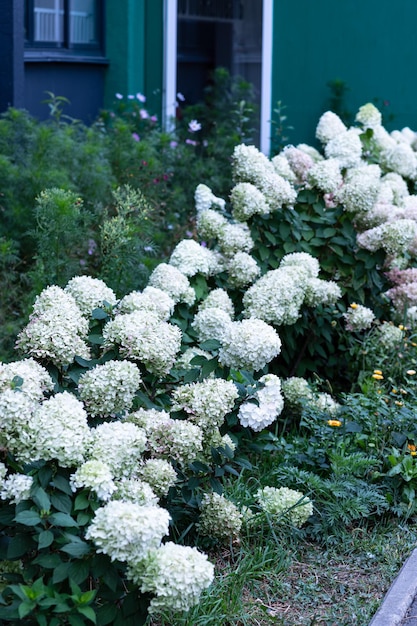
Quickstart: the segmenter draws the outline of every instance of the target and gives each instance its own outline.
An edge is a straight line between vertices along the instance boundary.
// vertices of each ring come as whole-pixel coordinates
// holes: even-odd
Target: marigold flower
[[[327,424],[332,427],[340,427],[342,424],[343,423],[339,420],[333,419],[329,419],[331,420],[327,420]]]
[[[395,404],[398,406],[403,406],[403,402],[399,401],[395,401]]]
[[[350,303],[350,308],[354,309],[358,308],[358,304],[356,303],[352,303],[351,305]]]
[[[375,373],[371,375],[373,376],[372,377],[376,380],[383,380],[383,375]]]
[[[382,375],[382,371],[378,369],[375,369],[373,372],[373,373],[378,375]]]
[[[417,449],[416,445],[414,444],[407,444],[407,448],[412,452],[415,452]]]

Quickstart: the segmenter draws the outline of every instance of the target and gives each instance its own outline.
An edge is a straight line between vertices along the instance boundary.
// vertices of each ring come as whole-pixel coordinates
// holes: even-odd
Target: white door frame
[[[164,0],[164,47],[163,98],[163,123],[167,129],[172,128],[176,110],[177,92],[176,86],[177,80],[176,72],[177,62],[177,0]],[[263,4],[262,37],[262,66],[261,89],[260,126],[260,149],[268,156],[270,152],[271,124],[272,61],[273,21],[273,0],[262,0]]]

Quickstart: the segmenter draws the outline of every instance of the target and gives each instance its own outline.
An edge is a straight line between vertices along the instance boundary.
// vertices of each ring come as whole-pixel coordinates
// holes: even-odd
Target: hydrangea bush
[[[167,260],[155,267],[144,290],[117,295],[100,279],[83,276],[73,278],[63,288],[51,284],[38,295],[27,325],[21,330],[16,345],[22,360],[0,365],[1,487],[1,560],[21,562],[21,570],[11,573],[1,595],[0,618],[6,623],[79,626],[85,624],[144,625],[149,613],[189,610],[209,587],[215,570],[204,551],[215,543],[237,541],[245,519],[265,518],[299,529],[307,525],[315,510],[313,482],[308,493],[289,483],[293,466],[275,469],[276,483],[254,489],[249,502],[232,501],[224,490],[224,478],[235,479],[250,464],[241,451],[248,442],[257,450],[268,440],[279,450],[275,433],[284,432],[288,418],[311,433],[311,450],[336,431],[348,433],[341,402],[330,393],[332,382],[342,392],[357,384],[368,366],[371,382],[384,380],[383,372],[359,360],[357,345],[363,346],[366,332],[373,356],[402,349],[408,330],[399,320],[414,324],[415,312],[413,261],[417,253],[414,185],[417,175],[414,132],[387,133],[373,104],[360,109],[355,126],[348,128],[330,111],[319,120],[316,134],[323,150],[303,145],[286,147],[270,160],[253,146],[238,145],[233,153],[230,197],[221,199],[203,182],[195,189],[195,235],[178,243]],[[327,448],[313,460],[323,473],[330,467]],[[326,390],[312,383],[313,376],[330,382]],[[385,509],[377,492],[378,511]]]

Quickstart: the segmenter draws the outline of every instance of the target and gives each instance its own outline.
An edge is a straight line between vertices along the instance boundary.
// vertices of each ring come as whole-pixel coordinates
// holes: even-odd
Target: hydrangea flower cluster
[[[256,214],[266,214],[270,212],[270,207],[263,193],[254,185],[248,182],[241,182],[234,186],[230,194],[230,199],[232,206],[232,215],[235,220],[240,221],[245,221]]]
[[[385,349],[389,350],[397,348],[400,346],[404,338],[404,334],[402,328],[396,326],[392,323],[388,322],[383,322],[378,328],[378,333],[379,337],[378,340],[380,344],[384,346]]]
[[[31,489],[33,482],[33,477],[18,473],[16,474],[11,474],[1,482],[0,497],[3,500],[7,500],[14,504],[18,504],[24,500],[29,498]]]
[[[181,346],[181,332],[179,328],[167,322],[162,321],[155,315],[145,310],[139,310],[132,313],[119,315],[113,320],[108,321],[103,330],[103,337],[105,341],[105,347],[109,348],[114,345],[118,345],[122,356],[143,363],[150,372],[161,375],[168,373],[174,363]]]
[[[245,252],[242,251],[237,253],[229,259],[226,264],[226,270],[228,274],[228,281],[231,286],[237,288],[241,288],[253,283],[258,277],[261,271],[256,261],[252,256]]]
[[[95,492],[99,500],[108,501],[116,489],[111,470],[108,464],[103,461],[93,459],[85,462],[71,475],[70,480],[71,489],[74,493],[78,489],[87,488]]]
[[[238,418],[242,426],[251,428],[254,432],[259,432],[273,423],[283,410],[284,404],[284,400],[281,391],[281,382],[279,378],[272,374],[263,375],[258,381],[265,386],[256,391],[254,397],[258,404],[249,401],[242,403],[239,409]]]
[[[158,458],[150,458],[138,470],[138,476],[147,483],[148,483],[158,497],[166,497],[170,488],[177,482],[177,474],[171,463],[164,459]]]
[[[142,292],[134,291],[128,294],[121,299],[117,305],[116,313],[131,313],[139,310],[148,311],[156,316],[162,321],[168,321],[174,310],[175,305],[175,301],[164,291],[155,287],[147,286]]]
[[[32,358],[28,358],[20,361],[5,364],[0,362],[0,392],[10,388],[12,389],[17,388],[29,398],[34,401],[41,401],[46,393],[51,392],[54,388],[54,383],[50,375],[47,370]]]
[[[300,408],[303,404],[308,402],[313,399],[313,393],[307,380],[301,377],[290,377],[282,381],[282,392],[284,397],[285,403],[292,407]]]
[[[207,185],[203,184],[199,184],[195,191],[194,197],[197,214],[199,214],[214,207],[216,207],[222,210],[225,206],[225,200],[222,199],[215,196],[212,191]]]
[[[238,390],[233,382],[217,378],[215,379],[207,379],[201,382],[193,383],[189,383],[175,389],[172,396],[174,402],[173,407],[173,411],[184,410],[190,419],[205,431],[210,431],[222,424],[226,415],[233,409],[235,401],[238,396]]]
[[[88,276],[76,276],[71,279],[65,287],[64,291],[72,296],[80,309],[83,315],[89,317],[95,308],[103,307],[106,303],[111,306],[115,305],[117,301],[114,291],[105,284],[102,280]]]
[[[160,263],[153,271],[148,281],[148,285],[159,289],[167,293],[175,303],[182,302],[191,305],[195,302],[195,291],[191,286],[187,277],[179,270],[172,265],[164,263]]]
[[[90,359],[90,352],[86,342],[88,330],[88,321],[83,315],[74,298],[59,287],[51,286],[46,289],[37,297],[27,325],[19,334],[16,345],[20,351],[40,360],[49,360],[58,366],[67,365],[74,361],[75,355],[86,359]]]
[[[375,315],[371,309],[367,307],[353,303],[344,315],[346,329],[352,332],[359,332],[370,328],[375,320]]]
[[[275,523],[281,523],[288,521],[293,525],[299,528],[306,522],[313,512],[313,506],[311,500],[301,492],[284,487],[277,488],[267,486],[257,491],[256,497],[261,509],[271,517]]]
[[[160,612],[164,610],[181,611],[187,611],[193,606],[198,603],[202,592],[209,587],[214,577],[214,567],[208,560],[207,556],[193,547],[179,545],[172,542],[166,542],[158,549],[148,553],[146,560],[137,567],[129,567],[127,576],[139,584],[142,592],[148,592],[153,594],[149,610],[151,614]]]
[[[215,252],[191,239],[184,239],[177,244],[170,257],[169,264],[175,267],[182,272],[185,276],[190,277],[200,273],[206,276],[212,275],[221,271],[221,265]]]
[[[111,360],[102,365],[97,365],[80,377],[78,385],[79,394],[90,416],[113,416],[124,413],[131,408],[135,394],[141,384],[141,377],[137,365],[128,361],[119,361]]]
[[[88,452],[89,459],[99,460],[107,464],[111,471],[113,478],[131,477],[135,473],[139,466],[143,452],[145,451],[147,441],[145,431],[132,423],[115,421],[117,422],[105,422],[91,429],[91,441]]]
[[[221,541],[226,541],[238,537],[242,526],[242,516],[235,504],[222,495],[213,492],[204,494],[200,507],[201,514],[199,520],[197,528],[202,535],[215,538]]]
[[[232,322],[225,327],[223,336],[220,338],[221,346],[219,353],[219,360],[222,364],[230,367],[234,369],[243,369],[259,371],[268,363],[272,361],[281,352],[281,340],[278,334],[274,328],[262,320],[253,317],[239,321]]]

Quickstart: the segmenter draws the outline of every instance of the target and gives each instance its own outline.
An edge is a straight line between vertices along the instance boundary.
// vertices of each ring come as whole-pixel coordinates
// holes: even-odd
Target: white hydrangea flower
[[[203,184],[199,184],[196,188],[194,196],[195,202],[195,206],[197,214],[204,212],[206,210],[210,209],[214,206],[219,208],[219,209],[223,210],[225,206],[225,200],[215,196],[212,191],[207,185]]]
[[[296,264],[281,267],[275,270],[270,270],[249,287],[243,296],[244,316],[257,318],[276,325],[289,324],[294,324],[300,316],[300,309],[304,301],[308,281],[311,276],[307,265],[301,265]]]
[[[292,208],[297,198],[297,192],[292,184],[287,180],[279,175],[275,172],[265,171],[258,179],[256,182],[257,187],[260,189],[270,207],[271,212],[279,210],[284,206]]]
[[[233,382],[217,378],[214,378],[195,383],[190,383],[176,388],[173,392],[173,410],[175,411],[183,409],[188,415],[189,419],[201,427],[204,431],[213,429],[222,425],[225,417],[233,408],[238,395],[238,390]]]
[[[340,118],[340,117],[331,111],[326,111],[320,118],[318,124],[316,128],[316,137],[322,144],[326,144],[333,139],[339,135],[344,133],[348,130],[345,125]]]
[[[341,406],[330,394],[323,392],[318,393],[314,394],[312,399],[308,402],[309,406],[320,411],[325,412],[329,414],[334,417],[340,412]]]
[[[226,290],[220,288],[216,288],[208,293],[207,297],[203,300],[199,306],[199,311],[204,310],[208,308],[218,308],[224,310],[228,314],[231,319],[234,317],[234,306],[232,301]]]
[[[102,365],[97,365],[80,377],[78,385],[79,394],[90,416],[113,416],[127,411],[131,408],[135,394],[141,384],[141,377],[138,367],[133,363],[126,361],[115,361],[111,360]]]
[[[33,477],[21,474],[10,474],[7,478],[3,480],[0,489],[0,498],[3,500],[8,500],[12,503],[17,504],[29,498],[31,489],[33,482]]]
[[[266,385],[255,393],[255,397],[258,403],[246,402],[242,403],[239,410],[238,418],[242,426],[248,427],[254,431],[259,432],[273,423],[283,410],[284,404],[284,400],[281,391],[281,382],[279,378],[271,373],[260,378],[259,382]]]
[[[112,496],[112,500],[121,500],[127,502],[131,502],[143,506],[156,506],[160,500],[147,482],[134,478],[129,478],[127,479],[122,479],[115,483],[116,489]]]
[[[271,161],[274,167],[275,172],[283,178],[291,183],[295,183],[297,178],[290,165],[287,159],[282,154],[278,154],[273,157]]]
[[[389,148],[382,150],[380,154],[380,161],[383,167],[389,170],[391,170],[406,178],[413,180],[417,179],[417,155],[408,143],[400,142]]]
[[[360,107],[355,117],[355,121],[361,124],[365,129],[370,128],[372,129],[382,124],[382,115],[373,103],[368,103]]]
[[[4,463],[0,462],[0,482],[3,482],[5,477],[6,477],[8,470],[8,469]]]
[[[308,171],[307,176],[307,182],[312,186],[317,188],[324,193],[335,193],[343,183],[343,178],[341,173],[340,164],[337,159],[327,159],[314,164]]]
[[[105,462],[109,467],[114,478],[131,477],[137,469],[141,460],[141,457],[146,448],[146,434],[144,430],[132,423],[126,421],[122,422],[106,422],[99,425],[91,430],[91,442],[89,450],[89,458]]]
[[[380,187],[380,170],[379,166],[368,165],[350,169],[346,177],[344,184],[339,190],[337,194],[337,198],[347,212],[357,214],[361,214],[370,210],[377,200]]]
[[[195,293],[189,282],[188,278],[174,266],[164,263],[160,263],[153,271],[149,279],[149,286],[158,288],[167,293],[173,299],[175,303],[182,302],[191,305],[195,302]]]
[[[112,561],[116,560],[133,564],[145,558],[152,549],[158,548],[164,536],[168,534],[170,516],[167,510],[156,506],[143,506],[130,502],[114,500],[95,510],[95,515],[86,532],[86,539],[90,540],[95,544],[97,552],[108,555]]]
[[[365,231],[380,225],[388,221],[391,221],[400,217],[404,217],[401,213],[400,209],[392,204],[388,203],[383,203],[377,202],[374,206],[365,213],[355,216],[355,227],[357,231]]]
[[[238,252],[228,260],[226,267],[228,274],[228,280],[231,286],[238,288],[244,287],[252,283],[257,279],[261,272],[260,267],[258,266],[256,261],[252,256],[245,252]]]
[[[290,377],[282,381],[282,392],[286,403],[293,407],[301,407],[305,401],[307,402],[313,399],[313,393],[307,380],[301,377]]]
[[[404,200],[410,196],[407,184],[401,175],[395,172],[390,172],[381,177],[381,186],[384,185],[388,187],[392,190],[393,196],[393,204],[400,205]]]
[[[230,256],[240,251],[250,252],[254,245],[248,225],[242,222],[240,223],[229,223],[223,227],[218,236],[218,244],[221,251],[223,253]]]
[[[184,239],[177,244],[170,257],[169,264],[175,267],[183,273],[186,277],[191,277],[199,273],[208,276],[218,273],[221,269],[216,254],[208,248],[201,245],[197,242],[191,239]]]
[[[108,303],[110,306],[114,306],[117,301],[114,291],[106,285],[104,281],[88,276],[83,275],[74,277],[69,281],[64,289],[65,292],[70,294],[75,300],[83,315],[89,317],[94,309],[99,307],[103,307],[104,303]]]
[[[381,248],[385,250],[388,254],[396,256],[404,254],[409,248],[417,236],[417,224],[414,220],[408,219],[397,219],[396,221],[384,223],[357,235],[357,244],[361,247],[373,252]]]
[[[360,163],[362,154],[362,144],[356,128],[352,128],[337,135],[326,144],[325,149],[325,155],[327,159],[333,158],[338,160],[342,168],[348,168],[357,166]]]
[[[199,426],[188,421],[182,420],[175,420],[168,417],[165,421],[161,420],[155,424],[148,424],[145,429],[147,437],[147,444],[148,450],[153,457],[162,458],[169,460],[173,459],[179,463],[184,465],[193,461],[199,456],[203,449],[203,432]]]
[[[277,523],[281,523],[287,520],[292,524],[299,528],[306,522],[313,512],[313,506],[311,500],[301,492],[284,487],[277,488],[267,486],[257,491],[256,497],[260,507],[264,511],[270,516],[274,518],[273,521]]]
[[[285,146],[281,154],[287,159],[293,172],[295,173],[297,181],[301,182],[306,181],[309,170],[314,166],[314,162],[310,155],[306,152],[295,147],[296,146],[289,145]]]
[[[198,604],[202,592],[209,587],[214,577],[214,566],[208,561],[207,556],[193,547],[179,545],[172,542],[167,542],[158,549],[149,554],[144,565],[137,568],[129,568],[126,575],[139,585],[142,593],[148,592],[154,595],[148,611],[152,614],[166,610],[179,611],[187,611],[193,606]]]
[[[235,504],[222,495],[213,492],[204,494],[200,507],[201,513],[197,525],[197,529],[203,536],[212,537],[222,541],[226,541],[238,537],[242,526],[242,516]]]
[[[113,345],[118,345],[122,356],[143,363],[150,372],[160,375],[168,373],[174,363],[181,346],[181,332],[178,327],[160,320],[155,314],[145,310],[139,310],[132,313],[120,315],[106,323],[103,330],[104,345],[106,349]]]
[[[334,304],[339,299],[343,296],[340,288],[335,281],[327,281],[316,278],[311,278],[308,282],[306,289],[304,303],[308,306],[315,307],[321,304],[326,305]]]
[[[43,402],[32,414],[28,423],[24,424],[20,435],[20,441],[15,444],[20,447],[15,452],[17,457],[20,461],[29,462],[40,460],[57,460],[62,467],[70,467],[77,466],[84,462],[90,440],[90,429],[87,422],[87,414],[82,403],[71,393],[64,391]]]
[[[308,253],[304,252],[295,252],[287,254],[283,257],[280,263],[279,268],[285,268],[294,266],[303,268],[309,278],[317,278],[320,268],[318,260]]]
[[[398,347],[404,339],[404,335],[402,329],[389,322],[383,322],[378,328],[379,344],[384,346],[385,349],[390,350]]]
[[[78,489],[87,488],[95,492],[98,498],[103,501],[109,501],[116,488],[111,470],[108,464],[103,461],[93,459],[85,462],[70,476],[70,485],[73,492]]]
[[[360,331],[365,330],[371,327],[373,322],[376,318],[373,312],[370,308],[354,303],[343,316],[345,320],[346,329],[350,331]]]
[[[20,351],[25,352],[29,355],[41,360],[50,360],[58,366],[67,365],[73,362],[76,355],[86,359],[90,359],[90,353],[86,341],[88,330],[88,321],[82,314],[73,297],[57,286],[52,286],[44,290],[36,299],[27,326],[20,332],[16,345]]]
[[[225,335],[228,331],[228,328],[232,321],[229,314],[222,308],[214,307],[207,307],[197,312],[191,325],[197,334],[199,341],[202,342],[212,339],[222,341]]]
[[[171,487],[174,486],[177,480],[177,474],[171,463],[164,459],[150,458],[139,468],[138,477],[147,482],[158,497],[166,497]]]
[[[240,221],[245,221],[256,214],[266,214],[270,212],[270,207],[264,195],[253,183],[241,182],[234,186],[230,194],[230,199],[232,206],[232,215],[235,220]]]
[[[258,371],[275,358],[281,352],[281,341],[275,329],[262,320],[253,317],[251,318],[236,322],[232,322],[226,330],[219,353],[219,360],[222,364],[235,369],[245,369]]]
[[[154,314],[162,321],[168,321],[173,313],[175,306],[175,301],[164,291],[155,287],[147,286],[142,292],[134,291],[128,294],[121,299],[117,306],[117,313],[131,313],[138,310],[145,310]]]
[[[310,156],[314,163],[317,163],[324,160],[324,158],[322,154],[315,148],[314,147],[304,143],[299,143],[301,144],[297,144],[296,148],[301,151],[304,152]]]
[[[0,393],[0,440],[2,447],[9,450],[14,454],[22,448],[21,435],[26,425],[31,423],[32,416],[39,404],[26,394],[14,390],[10,388],[6,388],[6,390]]]
[[[222,215],[216,211],[209,209],[197,214],[196,224],[198,233],[201,238],[208,240],[217,239],[224,227],[228,224],[228,220]]]
[[[46,393],[52,391],[54,387],[54,383],[47,370],[32,358],[23,359],[23,360],[5,364],[0,362],[0,391],[17,387],[24,394],[34,401],[41,401]],[[16,381],[16,379],[22,379],[20,384],[20,380]]]

